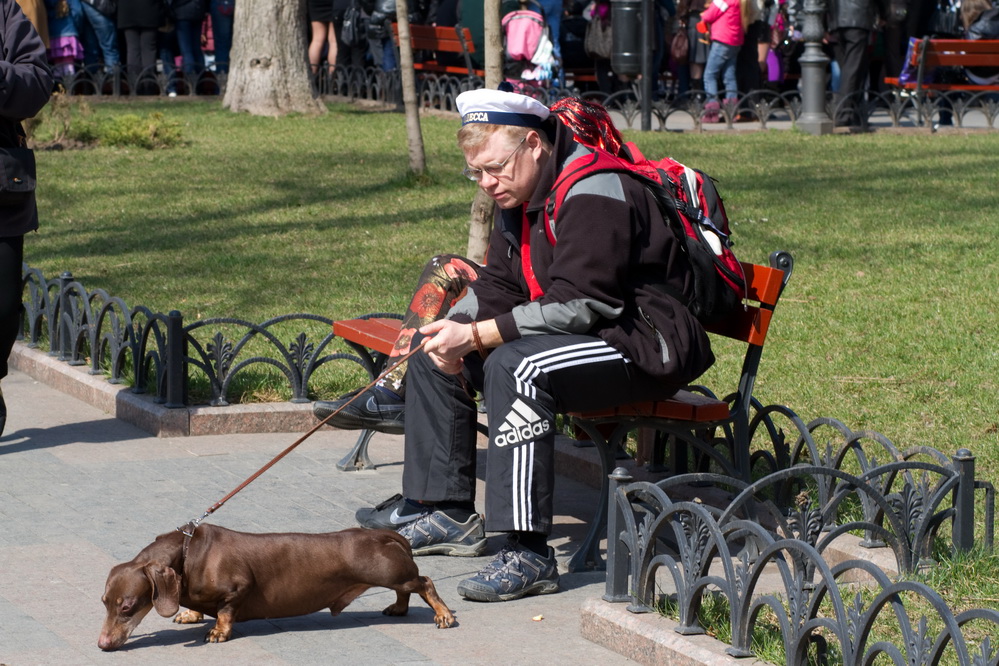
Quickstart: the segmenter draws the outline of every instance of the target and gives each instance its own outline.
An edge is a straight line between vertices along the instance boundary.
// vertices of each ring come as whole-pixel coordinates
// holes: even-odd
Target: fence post
[[[952,456],[958,475],[958,484],[954,492],[954,501],[955,513],[952,536],[954,546],[956,550],[966,552],[971,550],[974,544],[974,498],[975,476],[975,457],[969,449],[961,448]]]
[[[182,314],[176,310],[171,310],[167,316],[167,337],[165,370],[166,374],[166,399],[165,408],[180,408],[185,406],[186,400],[186,339],[184,331]]]
[[[71,272],[65,271],[60,276],[59,281],[60,285],[58,318],[57,322],[58,340],[57,344],[59,361],[71,361],[71,331],[69,318],[72,314],[67,289],[68,285],[74,280]],[[57,351],[53,347],[53,352]]]
[[[627,584],[630,565],[630,553],[624,548],[619,548],[619,533],[622,527],[623,517],[617,503],[617,492],[620,485],[628,483],[633,480],[624,468],[618,466],[609,476],[610,481],[608,497],[607,532],[607,564],[604,600],[610,602],[625,602],[629,600]],[[634,544],[630,544],[630,548],[634,548]]]

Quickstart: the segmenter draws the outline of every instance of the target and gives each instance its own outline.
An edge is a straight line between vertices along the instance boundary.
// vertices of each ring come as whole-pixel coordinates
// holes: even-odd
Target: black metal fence
[[[71,365],[88,365],[91,374],[107,374],[109,383],[117,384],[131,378],[133,393],[144,393],[152,385],[155,401],[173,409],[190,404],[188,392],[192,373],[200,372],[209,380],[211,405],[228,405],[236,378],[252,369],[263,367],[277,371],[286,379],[292,402],[308,402],[310,382],[319,368],[337,359],[356,363],[372,374],[371,358],[333,350],[332,320],[318,315],[300,313],[282,315],[258,324],[230,316],[186,322],[179,311],[155,312],[144,306],[129,307],[123,300],[100,289],[89,291],[68,272],[48,280],[39,269],[23,266],[26,291],[21,339],[35,348],[47,340],[49,354]]]
[[[831,119],[840,117],[845,109],[853,108],[861,129],[951,125],[964,128],[999,129],[999,94],[990,92],[971,93],[960,91],[915,94],[900,90],[867,90],[839,101],[829,92],[825,108]],[[166,73],[151,67],[135,74],[118,67],[108,69],[93,67],[80,69],[62,80],[67,94],[118,97],[142,95],[215,96],[224,92],[227,74],[206,70],[196,74],[186,74],[180,70]],[[801,95],[797,88],[785,91],[755,90],[740,94],[736,103],[722,107],[721,123],[709,126],[728,129],[763,129],[795,126],[801,114]],[[386,72],[376,67],[344,66],[315,76],[312,83],[317,94],[350,100],[362,100],[391,104],[401,104],[401,78],[398,70]],[[598,100],[610,110],[620,128],[637,129],[641,127],[640,87],[636,85],[609,94],[570,82],[561,87],[525,88],[524,92],[535,96],[549,104],[564,96],[583,96]],[[702,122],[705,100],[703,93],[678,93],[674,88],[651,101],[651,129],[659,131],[699,131],[710,127]],[[483,87],[483,81],[477,77],[423,73],[418,78],[418,97],[422,108],[447,111],[455,110],[454,100],[462,91]]]
[[[999,611],[983,608],[954,613],[934,589],[904,576],[934,565],[934,548],[948,542],[955,551],[973,547],[976,505],[983,507],[985,529],[981,539],[985,548],[993,548],[995,488],[988,482],[975,479],[975,458],[966,448],[949,457],[926,445],[900,450],[881,434],[870,431],[853,432],[837,420],[825,418],[806,424],[785,406],[758,407],[754,421],[754,483],[709,471],[674,476],[658,482],[634,481],[623,468],[612,473],[608,525],[608,565],[605,600],[630,603],[628,610],[638,613],[652,612],[668,595],[679,618],[680,634],[704,634],[699,615],[709,597],[719,596],[726,602],[731,630],[729,653],[738,657],[753,656],[753,632],[765,626],[780,637],[786,664],[831,663],[957,664],[999,664],[999,650],[990,639],[999,629]],[[902,577],[896,581],[868,559],[851,559],[830,565],[828,555],[849,535],[860,535],[861,548],[888,548]],[[795,435],[788,438],[782,423]]]

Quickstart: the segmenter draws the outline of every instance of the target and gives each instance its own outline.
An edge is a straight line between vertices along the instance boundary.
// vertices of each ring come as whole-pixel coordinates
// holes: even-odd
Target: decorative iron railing
[[[999,121],[999,95],[988,92],[939,91],[914,93],[898,90],[867,90],[839,100],[829,92],[826,108],[830,118],[840,117],[847,108],[852,109],[862,129],[873,127],[905,127],[953,124],[958,127],[997,129]],[[137,95],[215,95],[224,92],[227,74],[208,69],[196,74],[181,71],[163,72],[151,67],[136,73],[117,67],[107,70],[99,67],[81,68],[64,78],[63,85],[68,94],[119,97]],[[736,102],[722,107],[722,123],[714,127],[763,129],[794,126],[801,114],[801,95],[797,89],[780,93],[770,90],[755,90],[739,95]],[[391,104],[401,104],[401,78],[398,70],[386,72],[376,67],[343,66],[330,73],[320,73],[313,77],[312,84],[317,94],[353,100],[363,100]],[[535,96],[549,104],[564,96],[583,96],[598,100],[609,109],[622,129],[638,129],[641,125],[641,103],[639,85],[609,94],[570,83],[562,87],[525,88],[523,92]],[[651,129],[660,131],[679,130],[703,130],[704,93],[678,93],[673,89],[651,102]],[[419,103],[424,108],[447,111],[455,110],[454,99],[463,91],[482,87],[483,81],[477,77],[421,73],[417,80]]]
[[[175,409],[189,404],[188,391],[192,374],[199,371],[209,380],[211,405],[228,405],[235,380],[251,368],[274,368],[286,379],[292,402],[308,402],[310,381],[321,366],[338,359],[356,363],[372,374],[371,358],[332,350],[332,319],[312,314],[288,314],[257,323],[227,316],[186,323],[178,310],[160,314],[144,306],[130,307],[122,300],[100,289],[89,291],[68,272],[50,280],[38,269],[23,266],[26,291],[21,339],[36,348],[46,339],[49,353],[71,365],[89,365],[90,374],[107,374],[109,383],[122,383],[131,370],[132,392],[145,394],[152,385],[156,402]]]
[[[966,448],[949,457],[925,445],[902,451],[876,431],[853,432],[837,420],[824,418],[805,424],[787,407],[757,407],[752,425],[754,482],[747,483],[732,475],[705,470],[675,476],[656,482],[634,481],[623,468],[614,471],[609,502],[606,601],[629,602],[631,612],[651,612],[664,590],[674,598],[680,634],[704,633],[697,616],[709,595],[719,595],[727,602],[731,636],[730,655],[751,657],[753,630],[770,623],[783,641],[785,664],[823,663],[866,664],[886,658],[894,664],[999,664],[999,651],[990,639],[999,629],[999,612],[986,608],[953,613],[939,594],[925,584],[903,579],[895,581],[870,561],[855,559],[829,565],[826,557],[847,534],[863,535],[860,547],[890,549],[898,572],[908,575],[933,564],[934,547],[947,540],[942,531],[949,524],[953,549],[967,551],[974,545],[976,496],[983,496],[984,547],[993,548],[995,490],[991,483],[975,479],[974,456]],[[716,468],[716,458],[700,453],[694,457],[698,467]],[[797,433],[792,445],[779,423],[786,420]],[[878,632],[886,625],[896,628],[886,637]]]

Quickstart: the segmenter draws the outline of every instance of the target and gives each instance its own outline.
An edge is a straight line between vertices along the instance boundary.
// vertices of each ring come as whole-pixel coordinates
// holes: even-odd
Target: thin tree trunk
[[[312,115],[326,113],[326,107],[311,88],[307,63],[306,22],[305,0],[239,0],[234,17],[233,42],[223,107],[235,112],[246,111],[253,115],[278,116],[294,112]]]
[[[419,113],[419,108],[416,91],[415,73],[408,15],[408,5],[407,0],[396,0],[396,8],[399,36],[400,71],[406,120],[407,137],[410,171],[416,174],[423,174],[426,169],[426,160]]]
[[[486,88],[493,89],[497,88],[502,79],[502,41],[500,7],[501,0],[484,0],[484,17]],[[472,206],[467,251],[467,257],[479,263],[484,261],[494,214],[494,201],[480,188],[476,192]]]

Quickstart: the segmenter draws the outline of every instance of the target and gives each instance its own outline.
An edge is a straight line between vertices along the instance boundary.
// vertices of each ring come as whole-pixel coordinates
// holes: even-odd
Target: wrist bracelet
[[[486,357],[487,353],[482,343],[479,333],[477,329],[477,322],[473,321],[471,324],[471,329],[474,343],[477,350],[479,354],[483,359]]]

